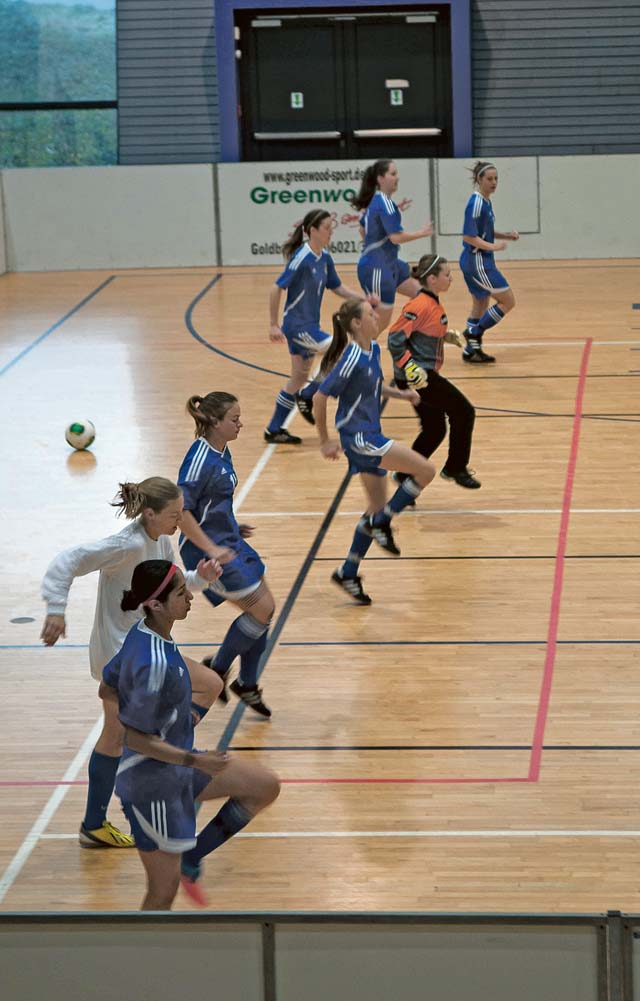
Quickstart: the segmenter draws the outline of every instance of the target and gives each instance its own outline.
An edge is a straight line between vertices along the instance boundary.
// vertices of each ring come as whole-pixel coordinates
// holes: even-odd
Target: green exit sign
[[[304,97],[303,92],[290,92],[290,104],[291,108],[296,109],[302,109],[304,106]]]
[[[390,89],[390,102],[391,106],[403,106],[403,89]]]

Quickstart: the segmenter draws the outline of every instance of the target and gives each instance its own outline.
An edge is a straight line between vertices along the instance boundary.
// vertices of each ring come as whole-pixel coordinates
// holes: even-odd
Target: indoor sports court
[[[0,597],[1,727],[0,915],[81,920],[135,919],[145,878],[136,851],[83,851],[77,836],[87,794],[87,762],[101,730],[101,709],[87,659],[97,586],[95,573],[75,580],[66,612],[66,635],[50,648],[42,644],[41,580],[56,553],[123,529],[109,503],[121,482],[158,474],[174,480],[194,432],[184,407],[189,396],[223,390],[239,399],[243,427],[231,450],[238,480],[233,511],[251,527],[277,605],[259,675],[273,717],[262,720],[237,698],[213,707],[196,730],[196,745],[269,766],[282,780],[279,799],[204,864],[210,911],[232,937],[252,919],[268,937],[261,914],[296,920],[381,922],[405,919],[473,924],[482,914],[512,923],[544,915],[538,962],[521,997],[631,998],[640,978],[632,936],[640,906],[640,797],[638,568],[640,313],[637,227],[632,208],[640,140],[610,135],[580,147],[569,125],[544,149],[528,126],[506,119],[502,135],[486,119],[505,112],[478,74],[498,36],[494,0],[434,5],[437,19],[424,21],[425,5],[299,5],[307,20],[289,4],[190,4],[188,43],[218,25],[206,56],[228,70],[233,34],[246,62],[230,90],[259,116],[234,128],[221,82],[214,103],[215,157],[174,135],[174,148],[155,146],[142,109],[137,146],[133,139],[131,47],[151,45],[138,2],[117,5],[119,160],[108,165],[0,164],[0,331],[5,586]],[[266,444],[263,433],[290,368],[286,345],[269,342],[269,295],[282,269],[281,243],[309,209],[329,204],[335,231],[329,248],[344,286],[358,289],[359,219],[348,203],[365,166],[385,153],[397,160],[404,229],[433,220],[433,235],[399,250],[410,264],[429,251],[450,261],[453,281],[445,303],[450,327],[464,330],[470,298],[458,262],[469,169],[478,158],[495,164],[501,181],[494,198],[496,223],[521,234],[499,258],[517,304],[485,338],[497,363],[470,366],[455,345],[445,344],[443,373],[477,409],[470,463],[483,487],[468,491],[438,476],[394,522],[399,558],[372,546],[359,569],[373,604],[362,608],[332,584],[366,503],[360,477],[321,456],[317,433],[294,408],[286,427],[304,440],[298,446]],[[406,26],[428,30],[435,56],[452,48],[426,119],[435,135],[375,137],[300,139],[294,132],[333,130],[293,124],[298,106],[265,120],[279,93],[270,73],[279,19],[292,53],[290,94],[311,48],[337,53],[334,71],[346,92],[373,87],[368,63],[358,80],[347,55],[389,32],[389,50],[404,44]],[[197,593],[190,614],[171,633],[181,650],[196,661],[216,654],[237,611],[227,603],[214,609]],[[280,973],[265,973],[263,998],[349,997],[337,980],[310,988],[296,964],[287,983],[282,972],[299,947],[293,927],[279,939]],[[553,930],[571,917],[593,923],[589,963],[555,974]],[[419,429],[411,404],[392,398],[382,411],[382,434],[410,445]],[[168,929],[196,929],[203,913],[179,890]],[[387,74],[402,96],[400,133],[418,125],[411,99],[391,55]],[[77,452],[65,443],[65,427],[80,419],[96,425],[91,447]],[[161,3],[152,4],[156,45],[177,27]],[[455,73],[456,44],[475,57],[475,75]],[[325,331],[341,301],[327,289],[319,314]],[[502,997],[492,981],[473,994],[453,985],[451,998]],[[440,985],[449,982],[444,946],[433,959]],[[535,984],[545,964],[563,995]],[[629,31],[639,14],[624,3],[616,17]],[[384,330],[379,339],[385,378],[393,376]],[[382,998],[373,980],[351,996]],[[313,949],[341,950],[338,938],[306,945]],[[205,825],[219,807],[208,801],[197,819]],[[109,820],[127,827],[115,796]],[[447,457],[444,444],[432,458],[439,474]],[[557,30],[580,35],[579,16]],[[357,103],[340,126],[352,131]],[[518,26],[507,18],[514,53]],[[623,931],[608,912],[623,912]],[[547,37],[536,19],[537,46]],[[408,300],[396,297],[394,319]]]

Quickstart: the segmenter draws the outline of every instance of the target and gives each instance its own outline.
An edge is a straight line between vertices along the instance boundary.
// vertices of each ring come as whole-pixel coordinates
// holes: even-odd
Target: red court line
[[[538,781],[555,663],[566,550],[572,495],[579,443],[586,375],[593,338],[587,338],[584,346],[576,394],[571,445],[566,477],[555,562],[554,582],[551,602],[544,669],[532,744],[528,780],[534,782]]]

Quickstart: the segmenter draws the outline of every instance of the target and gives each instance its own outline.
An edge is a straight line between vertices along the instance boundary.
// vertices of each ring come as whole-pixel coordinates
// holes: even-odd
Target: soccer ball
[[[81,420],[73,422],[67,426],[65,433],[65,437],[68,444],[77,450],[85,450],[92,444],[95,438],[95,428],[92,422],[88,420]]]

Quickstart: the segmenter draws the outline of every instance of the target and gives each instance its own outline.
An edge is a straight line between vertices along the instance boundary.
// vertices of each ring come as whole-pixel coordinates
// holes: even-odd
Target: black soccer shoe
[[[262,700],[262,690],[258,686],[248,687],[243,686],[237,678],[229,686],[230,690],[248,706],[258,714],[266,718],[271,718],[271,711]]]
[[[360,522],[362,530],[372,538],[384,550],[391,555],[396,556],[400,556],[400,551],[395,542],[390,521],[385,522],[379,526],[373,523],[373,515],[368,515]]]
[[[308,399],[299,393],[295,393],[294,397],[297,408],[303,418],[311,425],[315,425],[316,421],[313,415],[313,401]]]
[[[370,596],[363,591],[362,580],[360,576],[346,578],[342,576],[339,570],[335,570],[331,576],[331,580],[344,591],[358,604],[364,606],[372,605],[372,600]]]
[[[443,479],[455,482],[460,486],[469,489],[477,489],[481,487],[481,483],[474,475],[474,471],[470,470],[468,467],[457,472],[448,472],[445,466],[441,471],[440,475]]]
[[[462,353],[462,359],[466,362],[476,364],[484,364],[495,363],[495,357],[485,353],[481,347],[480,347],[468,353],[466,349]]]
[[[271,444],[282,444],[299,445],[303,442],[301,438],[290,434],[288,430],[281,428],[274,432],[265,429],[264,434],[264,442]]]

